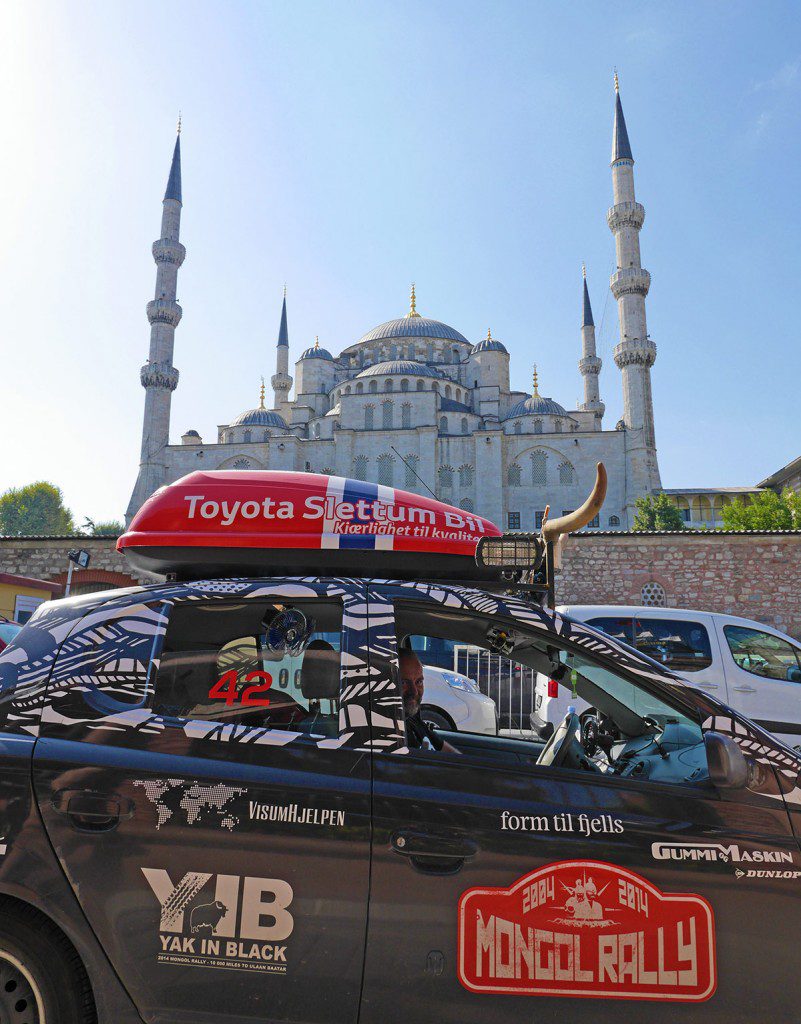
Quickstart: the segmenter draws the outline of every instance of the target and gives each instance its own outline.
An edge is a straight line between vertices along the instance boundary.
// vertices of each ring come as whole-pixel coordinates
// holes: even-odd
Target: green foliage
[[[92,536],[111,536],[116,537],[125,532],[123,524],[118,521],[106,521],[96,522],[90,518],[86,517],[83,527],[83,531]]]
[[[686,527],[680,511],[677,507],[663,491],[655,496],[650,495],[638,498],[635,503],[636,511],[633,527],[634,532],[653,531],[679,531]]]
[[[780,495],[771,490],[765,490],[745,501],[739,497],[722,508],[722,517],[725,528],[731,530],[801,530],[801,494],[787,488]]]
[[[9,536],[66,535],[75,533],[75,525],[71,513],[64,507],[62,491],[50,483],[39,481],[20,488],[12,488],[0,496],[0,534]]]

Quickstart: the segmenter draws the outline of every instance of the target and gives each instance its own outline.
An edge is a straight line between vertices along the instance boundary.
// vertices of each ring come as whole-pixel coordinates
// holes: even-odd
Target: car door
[[[453,733],[446,737],[460,753],[402,749],[374,757],[373,865],[361,1024],[403,1019],[451,1022],[586,1021],[615,1023],[637,1012],[624,1003],[645,1000],[641,1013],[651,1022],[708,1021],[729,1024],[793,1018],[801,996],[793,951],[801,937],[797,902],[798,850],[775,779],[768,772],[767,793],[747,789],[724,791],[692,784],[693,766],[688,760],[685,777],[669,783],[536,765],[542,746],[504,737],[482,737]],[[652,670],[611,641],[523,604],[469,591],[399,589],[372,596],[370,608],[384,625],[381,648],[372,652],[371,675],[380,681],[384,714],[389,714],[391,682],[398,676],[392,646],[407,635],[450,632],[453,640],[493,636],[496,646],[506,645],[514,628],[555,646],[581,644],[586,657],[630,684],[632,664],[645,679]],[[666,690],[679,718],[696,697]],[[387,623],[396,617],[396,637]],[[761,872],[767,862],[781,867]]]
[[[164,587],[141,600],[95,609],[80,619],[62,647],[51,681],[34,758],[34,783],[44,825],[84,913],[144,1019],[155,1021],[356,1021],[362,970],[369,873],[369,755],[364,752],[366,715],[353,694],[362,670],[352,610],[363,605],[359,583],[234,582]]]
[[[789,746],[798,747],[801,743],[801,648],[769,628],[726,619],[722,616],[716,618],[716,626],[728,681],[731,706],[776,735]]]

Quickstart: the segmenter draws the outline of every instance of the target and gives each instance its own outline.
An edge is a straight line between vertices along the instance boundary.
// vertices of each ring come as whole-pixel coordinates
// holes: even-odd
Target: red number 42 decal
[[[229,670],[210,688],[208,695],[209,699],[225,701],[226,706],[231,706],[237,702],[244,706],[260,706],[265,707],[270,705],[269,697],[260,698],[253,695],[264,693],[269,690],[273,682],[273,678],[269,673],[259,670],[252,671],[245,676],[245,682],[254,684],[244,688],[240,694],[238,690],[238,676],[236,670]],[[255,680],[264,680],[256,684]]]

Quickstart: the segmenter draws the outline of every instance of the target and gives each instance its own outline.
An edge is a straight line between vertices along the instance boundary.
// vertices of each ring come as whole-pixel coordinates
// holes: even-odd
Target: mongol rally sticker
[[[639,875],[617,866],[595,861],[564,861],[548,865],[519,879],[511,888],[472,888],[460,897],[458,929],[459,980],[471,992],[703,1002],[714,993],[716,985],[714,914],[708,902],[698,895],[664,893]]]

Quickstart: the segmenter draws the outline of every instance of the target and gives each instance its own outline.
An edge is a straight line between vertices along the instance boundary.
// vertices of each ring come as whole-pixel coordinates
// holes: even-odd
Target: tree
[[[723,507],[722,516],[725,528],[731,530],[801,530],[801,494],[786,488],[780,495],[771,490],[765,490],[751,497],[748,501],[738,498]]]
[[[18,488],[12,488],[0,496],[0,534],[13,536],[64,535],[75,533],[75,526],[72,515],[63,503],[63,495],[59,488],[47,482],[40,481]]]
[[[123,524],[117,521],[106,521],[96,522],[88,517],[86,517],[83,527],[84,532],[92,536],[111,536],[116,537],[125,532]]]
[[[633,527],[634,532],[653,531],[676,531],[685,529],[685,524],[680,511],[677,507],[663,491],[656,496],[650,495],[638,498],[635,503],[636,511]]]

